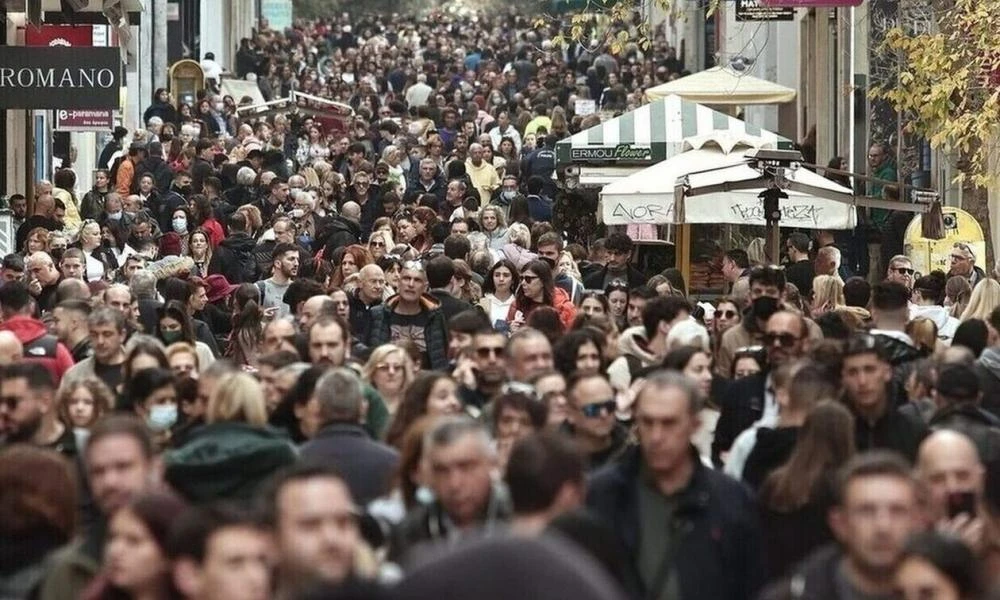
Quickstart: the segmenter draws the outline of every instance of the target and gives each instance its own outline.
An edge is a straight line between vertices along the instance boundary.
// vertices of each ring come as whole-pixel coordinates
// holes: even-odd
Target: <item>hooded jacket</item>
[[[236,284],[240,283],[253,282],[257,279],[256,260],[255,253],[256,241],[244,232],[234,232],[220,243],[219,249],[227,252],[220,253],[222,273],[230,283]],[[243,264],[247,265],[246,270]]]
[[[440,303],[430,295],[425,294],[420,300],[422,311],[428,314],[428,319],[424,329],[424,338],[425,346],[424,359],[425,365],[434,370],[443,370],[448,368],[449,363],[447,355],[448,338],[445,318],[440,309]],[[391,329],[392,316],[401,298],[396,294],[371,310],[371,328],[365,335],[365,345],[371,348],[394,341]]]
[[[559,314],[560,321],[566,331],[570,330],[576,315],[576,308],[569,296],[562,288],[554,287],[553,291],[552,306]],[[526,310],[520,306],[519,297],[516,296],[514,302],[509,309],[507,317],[508,321],[515,321],[517,312],[522,312],[525,322],[535,309],[543,305],[534,303]]]
[[[284,433],[272,428],[236,422],[217,422],[193,430],[186,443],[179,448],[168,452],[165,457],[165,478],[172,487],[190,501],[195,503],[221,499],[248,500],[254,498],[258,487],[275,472],[297,461],[297,454],[291,442]]]
[[[619,337],[618,342],[621,355],[610,364],[607,371],[610,382],[615,389],[626,389],[631,385],[632,374],[642,368],[649,367],[659,363],[660,359],[648,349],[648,342],[644,326],[637,326],[626,329]]]
[[[323,256],[328,259],[332,256],[333,252],[339,248],[360,243],[361,232],[361,228],[358,223],[340,215],[335,215],[328,221],[326,242],[324,249]]]
[[[960,321],[956,318],[950,315],[947,308],[937,305],[915,305],[910,308],[910,319],[925,318],[932,320],[937,327],[938,333],[938,339],[948,345],[950,345]]]
[[[54,335],[49,334],[47,329],[41,321],[25,315],[16,315],[5,320],[0,326],[0,330],[13,332],[24,348],[23,355],[26,362],[37,362],[46,368],[52,375],[54,382],[58,385],[65,373],[74,366],[74,361],[70,352]]]

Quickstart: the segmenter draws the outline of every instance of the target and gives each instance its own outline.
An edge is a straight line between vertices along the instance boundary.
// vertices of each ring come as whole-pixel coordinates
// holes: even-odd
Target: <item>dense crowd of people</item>
[[[599,117],[575,115],[576,99],[593,99],[609,110],[627,110],[648,86],[680,74],[680,64],[659,36],[646,53],[631,45],[618,58],[577,45],[553,50],[550,32],[532,29],[521,17],[433,15],[422,22],[394,18],[329,19],[245,40],[236,59],[238,75],[254,74],[267,99],[298,90],[348,103],[356,110],[346,132],[325,131],[321,118],[290,114],[236,116],[236,101],[207,90],[192,109],[158,91],[140,131],[118,130],[103,154],[93,189],[81,193],[69,168],[36,185],[34,197],[12,196],[17,252],[3,257],[0,275],[0,598],[77,599],[386,598],[925,599],[986,600],[1000,582],[1000,283],[968,243],[953,245],[950,272],[916,273],[907,256],[893,256],[879,277],[850,277],[831,231],[786,234],[780,266],[754,260],[739,248],[716,258],[729,287],[721,299],[690,298],[679,269],[649,274],[636,267],[634,241],[619,231],[571,240],[555,224],[552,144]]]

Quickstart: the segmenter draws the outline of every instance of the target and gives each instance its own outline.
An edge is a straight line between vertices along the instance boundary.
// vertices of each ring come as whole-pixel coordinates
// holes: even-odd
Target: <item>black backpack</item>
[[[238,265],[239,280],[231,283],[240,283],[253,282],[257,280],[257,263],[252,253],[233,251]]]

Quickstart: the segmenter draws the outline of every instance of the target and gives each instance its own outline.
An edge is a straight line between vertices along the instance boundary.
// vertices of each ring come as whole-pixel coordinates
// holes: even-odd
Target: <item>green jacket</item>
[[[260,484],[281,468],[291,465],[297,460],[297,451],[284,433],[272,428],[235,422],[224,422],[205,425],[194,430],[184,445],[165,454],[165,478],[172,488],[193,503],[224,499],[251,501]]]
[[[364,383],[363,388],[363,393],[368,405],[368,410],[364,427],[374,440],[383,440],[391,420],[391,416],[379,392],[369,385]]]
[[[890,181],[897,181],[897,172],[895,164],[887,159],[878,170],[871,174],[872,177],[883,180]],[[870,213],[872,223],[880,229],[884,229],[887,224],[891,211],[885,209],[871,208]],[[880,199],[884,199],[884,184],[873,182],[869,184],[869,196]]]

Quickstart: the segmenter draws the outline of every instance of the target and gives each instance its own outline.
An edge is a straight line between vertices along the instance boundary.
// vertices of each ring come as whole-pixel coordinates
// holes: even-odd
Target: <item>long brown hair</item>
[[[834,401],[823,401],[816,405],[807,416],[793,451],[787,462],[769,476],[761,487],[760,496],[763,505],[780,512],[791,512],[806,505],[823,479],[842,465],[853,455],[855,450],[853,417],[843,405]]]

